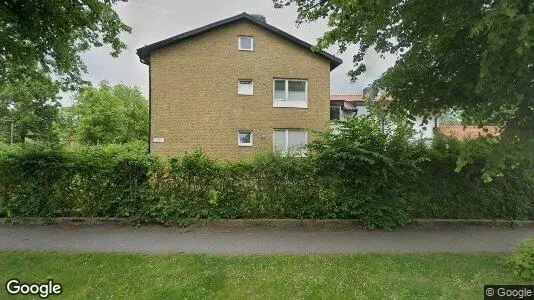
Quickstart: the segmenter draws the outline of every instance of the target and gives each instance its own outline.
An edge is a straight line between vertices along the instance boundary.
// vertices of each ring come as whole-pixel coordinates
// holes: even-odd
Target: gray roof
[[[137,49],[137,54],[143,64],[150,64],[150,57],[151,53],[157,50],[192,37],[194,37],[218,28],[243,20],[245,20],[257,25],[268,31],[273,33],[306,49],[314,52],[324,57],[330,61],[330,69],[332,70],[342,63],[341,59],[323,51],[317,51],[313,50],[313,45],[299,39],[273,26],[266,23],[263,17],[256,15],[252,15],[244,12],[238,15],[189,31]]]

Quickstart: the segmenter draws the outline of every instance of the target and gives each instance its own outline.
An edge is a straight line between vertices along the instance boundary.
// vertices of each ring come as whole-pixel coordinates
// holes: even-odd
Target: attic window
[[[238,50],[243,51],[253,51],[253,37],[249,36],[239,36],[238,39]]]

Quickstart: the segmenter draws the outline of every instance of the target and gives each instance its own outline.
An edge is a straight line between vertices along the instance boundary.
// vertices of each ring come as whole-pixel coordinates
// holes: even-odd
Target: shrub
[[[524,241],[519,244],[518,249],[512,256],[508,258],[508,262],[512,269],[515,275],[525,280],[532,281],[534,280],[534,239]]]
[[[386,132],[381,121],[372,117],[362,117],[340,122],[336,130],[324,133],[320,138],[311,144],[316,165],[321,175],[333,177],[338,195],[342,200],[338,208],[345,218],[359,218],[366,227],[392,228],[405,224],[408,220],[408,215],[406,209],[406,191],[405,186],[411,184],[412,180],[419,170],[419,166],[424,160],[424,145],[410,141],[412,132],[406,127],[400,125],[392,126]]]
[[[534,183],[523,170],[516,169],[486,184],[480,179],[485,157],[489,151],[484,141],[458,141],[445,138],[436,140],[430,149],[409,139],[410,133],[403,127],[392,128],[388,135],[382,131],[380,122],[365,118],[348,121],[336,134],[331,132],[325,133],[311,145],[308,157],[283,157],[275,155],[263,155],[248,161],[223,162],[212,159],[199,152],[181,155],[164,161],[147,153],[145,143],[72,148],[53,147],[40,145],[4,146],[0,149],[0,217],[42,217],[48,219],[57,216],[128,217],[134,223],[157,222],[167,224],[186,224],[188,218],[284,218],[317,219],[327,218],[360,219],[366,227],[390,229],[404,224],[411,218],[526,219],[534,219]],[[455,172],[458,157],[464,146],[471,150],[470,163]]]
[[[72,157],[62,148],[52,148],[42,145],[33,145],[26,147],[15,146],[4,152],[0,164],[0,184],[2,188],[0,194],[0,204],[2,213],[9,217],[17,216],[28,217],[39,217],[50,218],[63,212],[67,213],[73,210],[75,206],[68,194],[70,187],[70,180],[75,177],[76,160]]]
[[[37,145],[26,145],[8,148],[0,156],[0,214],[9,217],[28,217],[32,216],[50,218],[56,216],[74,215],[87,216],[128,217],[139,212],[138,202],[143,189],[147,189],[150,175],[159,168],[160,162],[156,157],[146,154],[136,145],[93,147],[86,147],[73,149],[53,148]]]
[[[257,217],[276,218],[321,218],[323,214],[320,207],[321,203],[317,181],[310,159],[303,157],[282,157],[278,155],[262,155],[251,162],[250,173],[249,178],[251,178],[249,190],[253,191],[250,198],[250,202],[249,211],[254,212]]]
[[[435,139],[433,145],[428,151],[428,160],[421,165],[422,171],[416,178],[416,183],[406,187],[409,189],[408,196],[409,210],[411,215],[416,218],[486,219],[508,219],[525,220],[534,218],[534,182],[525,175],[524,170],[518,169],[508,170],[506,176],[495,178],[492,182],[486,183],[482,180],[483,169],[486,156],[491,150],[488,146],[488,142],[483,139],[460,141],[451,138],[441,137]],[[470,164],[464,164],[460,170],[456,168],[460,152],[470,148]]]

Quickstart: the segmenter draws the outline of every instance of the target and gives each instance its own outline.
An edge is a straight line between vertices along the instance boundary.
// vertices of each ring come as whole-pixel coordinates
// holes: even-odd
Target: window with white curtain
[[[273,107],[285,107],[308,108],[308,95],[308,84],[307,80],[281,79],[274,79],[273,88]]]
[[[296,156],[303,156],[306,154],[307,134],[306,130],[294,129],[274,129],[273,141],[274,147],[275,152],[279,153],[283,155]]]

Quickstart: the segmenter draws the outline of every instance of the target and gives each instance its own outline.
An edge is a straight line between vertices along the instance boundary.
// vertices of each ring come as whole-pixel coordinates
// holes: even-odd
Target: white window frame
[[[305,140],[306,140],[305,144],[307,147],[308,143],[308,131],[304,129],[292,129],[277,128],[273,129],[273,152],[275,152],[276,154],[277,148],[276,150],[275,132],[278,131],[284,131],[285,133],[285,141],[286,149],[280,152],[282,156],[286,156],[290,153],[288,153],[289,135],[289,131],[304,131],[305,135]],[[306,149],[304,149],[300,155],[295,155],[298,157],[305,157],[306,155]]]
[[[295,79],[277,78],[273,78],[273,107],[279,107],[302,108],[308,108],[308,79]],[[305,82],[305,97],[306,95],[305,101],[289,101],[287,100],[289,93],[289,81]],[[276,99],[276,81],[285,81],[285,99]]]
[[[238,95],[247,95],[249,96],[254,94],[254,80],[250,79],[242,79],[238,80]],[[250,82],[251,84],[251,92],[249,93],[245,93],[240,91],[240,89],[239,89],[242,82]]]
[[[241,51],[254,51],[254,40],[253,36],[252,36],[240,35],[242,36],[238,36],[238,50]],[[251,40],[251,47],[250,49],[246,48],[242,48],[241,45],[241,39],[244,38],[250,38]]]
[[[237,134],[238,146],[241,147],[252,147],[253,145],[253,131],[251,130],[239,130]],[[242,143],[240,140],[240,134],[244,134],[242,133],[249,133],[250,135],[250,143]]]

